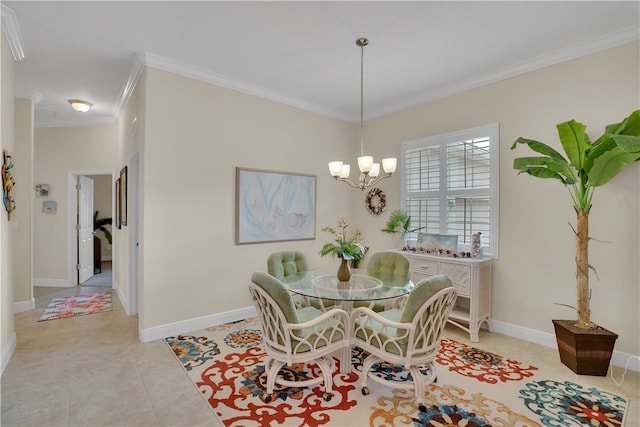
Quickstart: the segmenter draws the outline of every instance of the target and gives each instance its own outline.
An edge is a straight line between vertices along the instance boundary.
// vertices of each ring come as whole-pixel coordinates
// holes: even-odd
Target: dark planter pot
[[[606,376],[607,374],[614,346],[618,335],[601,327],[597,327],[592,329],[583,329],[575,327],[576,320],[553,320],[556,338],[561,361],[575,373],[581,375]]]

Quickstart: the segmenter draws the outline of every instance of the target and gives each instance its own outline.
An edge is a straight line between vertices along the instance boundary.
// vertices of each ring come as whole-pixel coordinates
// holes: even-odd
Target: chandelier
[[[360,155],[357,159],[360,172],[359,181],[355,183],[349,179],[350,171],[350,164],[345,164],[341,161],[333,161],[328,164],[331,175],[338,181],[344,182],[352,187],[363,190],[373,186],[382,179],[389,177],[395,172],[397,165],[397,158],[388,158],[382,159],[382,166],[385,174],[380,175],[380,163],[373,163],[373,156],[364,156],[364,129],[363,125],[364,97],[363,81],[364,57],[364,46],[368,45],[368,39],[364,38],[358,38],[355,44],[361,48],[360,97]]]

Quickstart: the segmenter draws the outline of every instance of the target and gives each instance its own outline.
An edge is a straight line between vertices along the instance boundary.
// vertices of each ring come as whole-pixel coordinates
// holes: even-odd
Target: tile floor
[[[138,341],[138,317],[126,315],[114,290],[114,310],[110,312],[43,322],[38,322],[39,317],[52,297],[104,291],[104,287],[79,286],[72,288],[35,287],[36,310],[15,314],[17,347],[1,378],[1,426],[212,426],[221,425],[210,408],[201,397],[168,348],[161,340],[145,343]],[[618,385],[609,377],[577,376],[559,362],[556,350],[531,344],[512,338],[482,331],[480,343],[475,345],[483,349],[532,363],[565,379],[573,380],[586,386],[593,385],[628,397],[631,401],[626,426],[640,426],[640,374],[628,371],[622,384]],[[456,328],[447,327],[445,334],[454,339],[468,343],[464,334]],[[613,368],[613,375],[619,383],[623,370],[620,368]]]

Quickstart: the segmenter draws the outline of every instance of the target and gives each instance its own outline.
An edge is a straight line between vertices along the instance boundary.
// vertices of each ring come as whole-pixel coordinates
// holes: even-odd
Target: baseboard
[[[110,255],[106,256],[102,256],[101,258],[101,261],[112,261],[112,258],[114,258]]]
[[[11,358],[16,347],[16,334],[14,330],[11,335],[10,339],[5,348],[2,349],[1,359],[2,369],[2,373],[3,373]]]
[[[237,321],[256,316],[257,314],[255,308],[252,306],[216,314],[155,327],[143,329],[139,329],[139,338],[141,342],[147,342],[165,338],[171,336],[178,335],[226,323]]]
[[[530,342],[548,347],[557,349],[555,334],[543,332],[503,322],[495,320],[491,320],[493,331],[505,335],[521,339]],[[640,356],[614,350],[611,360],[611,365],[618,367],[625,368],[632,371],[640,372]]]
[[[29,311],[35,309],[35,298],[32,298],[30,301],[14,302],[13,306],[14,312],[15,313],[23,312],[25,311]]]
[[[66,279],[46,279],[41,278],[37,279],[33,279],[33,286],[52,287],[73,287],[77,285]]]
[[[125,295],[122,291],[117,281],[114,279],[112,286],[115,290],[124,309],[126,314],[129,316],[131,315],[129,308],[128,295]]]

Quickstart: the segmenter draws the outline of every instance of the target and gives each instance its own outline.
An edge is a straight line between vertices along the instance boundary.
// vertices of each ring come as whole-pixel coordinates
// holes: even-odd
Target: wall
[[[532,155],[524,146],[513,151],[509,148],[519,136],[539,140],[561,150],[555,125],[573,118],[587,125],[587,131],[593,140],[602,134],[606,125],[620,121],[639,106],[639,44],[635,42],[499,82],[367,122],[368,145],[378,152],[391,151],[398,155],[398,144],[405,141],[493,123],[500,123],[500,259],[493,264],[493,320],[549,333],[553,332],[551,318],[575,318],[575,312],[554,303],[576,305],[575,270],[575,241],[569,222],[575,223],[575,213],[567,190],[556,181],[538,179],[524,175],[518,177],[512,166],[513,158]],[[640,231],[638,220],[640,163],[635,162],[607,185],[596,190],[590,217],[590,235],[599,241],[590,242],[590,262],[597,270],[600,280],[592,273],[591,280],[593,295],[591,305],[593,321],[620,334],[615,350],[640,355],[638,328],[640,321],[638,308],[640,275],[638,271]],[[388,199],[387,212],[399,207],[399,175],[385,182]],[[358,223],[368,230],[380,230],[387,218],[373,218],[358,208]],[[378,233],[370,237],[374,247],[390,242],[388,237]]]
[[[50,184],[49,196],[45,198],[37,198],[34,213],[34,284],[48,286],[74,286],[78,279],[69,268],[76,261],[71,259],[74,253],[75,233],[70,224],[69,208],[74,205],[73,200],[69,200],[69,194],[74,194],[73,186],[69,182],[70,174],[77,173],[87,175],[108,172],[114,174],[117,132],[115,124],[75,127],[41,128],[35,129],[34,142],[34,184]],[[51,214],[42,212],[41,200],[53,200],[57,202],[57,213]]]
[[[32,222],[34,193],[33,174],[33,130],[34,108],[32,100],[15,98],[14,151],[14,158],[16,162],[15,177],[17,185],[14,189],[17,202],[19,206],[14,213],[15,215],[11,222],[15,238],[12,250],[14,258],[13,262],[14,276],[13,288],[14,310],[19,311],[33,309],[35,305],[32,283]]]
[[[0,247],[0,339],[2,371],[6,366],[16,345],[13,315],[13,254],[12,247],[15,237],[12,227],[13,223],[9,222],[6,211],[2,205],[0,211],[0,234],[1,238]],[[14,128],[15,102],[14,98],[15,64],[4,31],[0,31],[1,38],[0,53],[0,149],[13,153],[14,149]]]
[[[145,78],[145,126],[143,184],[143,233],[144,317],[141,322],[144,329],[251,306],[247,285],[253,271],[266,271],[266,259],[271,252],[295,248],[305,252],[312,266],[332,265],[332,259],[320,259],[318,253],[325,236],[318,235],[315,241],[269,243],[235,246],[234,241],[235,219],[235,166],[317,175],[317,212],[316,233],[322,226],[335,224],[340,217],[351,215],[351,197],[361,194],[334,182],[328,172],[327,162],[336,158],[356,157],[357,141],[354,125],[300,110],[270,101],[147,67]]]

